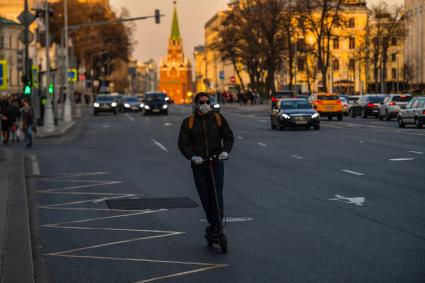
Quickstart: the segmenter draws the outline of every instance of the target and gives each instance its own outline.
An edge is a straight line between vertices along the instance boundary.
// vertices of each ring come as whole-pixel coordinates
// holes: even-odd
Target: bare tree
[[[322,76],[323,89],[327,92],[328,91],[327,84],[327,78],[328,70],[331,65],[331,39],[333,38],[335,29],[343,25],[343,19],[341,15],[341,12],[343,8],[343,0],[298,0],[298,10],[299,12],[298,17],[299,27],[303,30],[305,34],[311,34],[314,38],[315,42],[313,47],[316,51],[314,54],[316,57],[318,68]]]

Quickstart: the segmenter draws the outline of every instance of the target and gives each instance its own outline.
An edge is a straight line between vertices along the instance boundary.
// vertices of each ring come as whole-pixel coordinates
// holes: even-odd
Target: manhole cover
[[[189,198],[185,197],[180,197],[178,198],[151,198],[129,199],[122,199],[106,200],[107,206],[108,204],[109,209],[130,210],[158,209],[164,209],[187,208],[193,208],[198,207],[198,204]]]

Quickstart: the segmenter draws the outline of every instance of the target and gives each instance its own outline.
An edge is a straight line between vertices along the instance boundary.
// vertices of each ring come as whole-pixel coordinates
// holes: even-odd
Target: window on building
[[[355,18],[350,18],[348,22],[348,27],[350,28],[354,28],[355,26]]]
[[[397,44],[397,38],[396,37],[392,37],[391,40],[391,44],[392,46],[396,46]]]
[[[12,49],[13,49],[13,46],[12,35],[9,35],[9,47],[7,48]]]
[[[355,49],[355,39],[352,37],[350,37],[349,40],[349,49]]]
[[[305,59],[303,58],[298,58],[297,67],[298,71],[304,71],[305,69]]]
[[[392,79],[395,80],[397,79],[397,69],[396,68],[392,68]]]
[[[354,59],[350,59],[349,62],[349,70],[354,71],[355,69],[355,60]]]
[[[340,63],[339,65],[339,60],[337,59],[336,58],[333,62],[333,70],[335,71],[339,71],[340,65],[339,67]]]
[[[4,38],[2,34],[0,34],[0,49],[3,49],[4,47]]]
[[[339,38],[337,37],[336,36],[333,40],[333,49],[335,49],[335,50],[339,49]]]
[[[391,54],[391,58],[392,62],[396,62],[397,60],[397,55],[398,54],[395,53]]]

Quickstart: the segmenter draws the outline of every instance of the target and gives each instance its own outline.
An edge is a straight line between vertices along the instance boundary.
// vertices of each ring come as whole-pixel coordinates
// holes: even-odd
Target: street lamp
[[[50,89],[50,84],[51,80],[50,73],[50,59],[49,48],[50,44],[49,33],[49,11],[48,0],[45,0],[45,26],[46,24],[45,33],[46,66],[46,90],[45,90],[47,102],[44,109],[44,130],[47,132],[52,132],[55,130],[54,117],[51,98]]]

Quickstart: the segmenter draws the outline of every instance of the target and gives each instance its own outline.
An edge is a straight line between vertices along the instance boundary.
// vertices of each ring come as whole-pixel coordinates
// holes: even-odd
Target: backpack
[[[213,114],[214,114],[216,122],[218,127],[221,128],[222,124],[222,122],[221,115],[218,113],[214,112]],[[195,115],[191,115],[188,120],[188,126],[190,130],[193,128]]]

